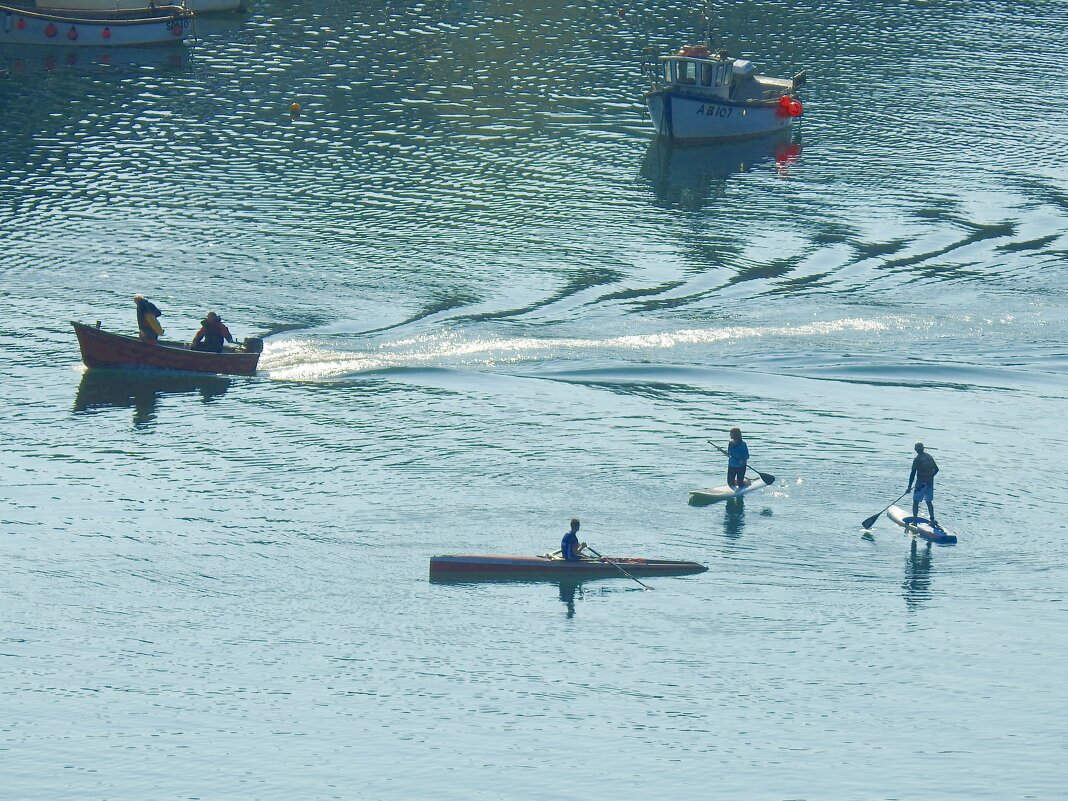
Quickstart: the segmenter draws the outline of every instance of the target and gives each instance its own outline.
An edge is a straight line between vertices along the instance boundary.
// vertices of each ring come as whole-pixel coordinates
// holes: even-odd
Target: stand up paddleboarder
[[[933,509],[934,481],[934,476],[940,471],[934,459],[925,451],[923,443],[917,442],[914,447],[917,455],[912,462],[912,467],[906,492],[913,490],[915,480],[915,486],[913,494],[912,515],[915,519],[918,515],[918,508],[921,500],[925,501],[929,514],[929,520],[932,526],[938,526]]]
[[[749,453],[747,445],[743,439],[739,428],[735,427],[729,430],[730,440],[725,452],[728,458],[727,485],[733,489],[739,489],[744,487],[749,483],[745,478]]]

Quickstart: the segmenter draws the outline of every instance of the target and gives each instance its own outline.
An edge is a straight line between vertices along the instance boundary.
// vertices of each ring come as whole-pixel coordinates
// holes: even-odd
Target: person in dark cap
[[[162,312],[155,305],[139,294],[134,296],[134,300],[137,311],[137,320],[139,332],[139,338],[143,341],[155,343],[164,332],[164,330],[158,321],[158,317],[162,316]]]
[[[193,349],[218,353],[223,350],[224,342],[234,343],[232,335],[219,316],[213,311],[209,311],[206,316],[201,322],[201,327],[194,336],[191,346]]]

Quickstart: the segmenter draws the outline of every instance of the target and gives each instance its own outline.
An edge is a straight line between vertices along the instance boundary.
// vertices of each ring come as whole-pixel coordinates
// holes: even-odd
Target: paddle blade
[[[774,475],[760,472],[758,470],[758,474],[760,478],[765,484],[770,486],[776,481],[776,477]]]
[[[862,523],[862,528],[869,529],[873,527],[875,523],[879,518],[882,513],[878,513],[866,519]]]

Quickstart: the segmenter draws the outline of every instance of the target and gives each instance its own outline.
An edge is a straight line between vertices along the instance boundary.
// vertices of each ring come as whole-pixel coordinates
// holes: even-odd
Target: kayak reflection
[[[87,370],[83,373],[72,410],[79,414],[92,413],[100,409],[117,408],[133,408],[133,423],[136,428],[146,425],[155,419],[160,398],[165,395],[199,393],[204,403],[210,403],[227,392],[233,379],[229,377],[216,375],[167,373],[144,371],[96,368]]]
[[[784,177],[797,162],[801,149],[800,137],[787,134],[740,142],[699,145],[684,145],[671,142],[660,137],[653,140],[646,153],[640,172],[641,177],[649,182],[662,207],[696,210],[704,206],[706,201],[723,196],[728,181],[732,176],[753,171],[757,168],[772,170]]]
[[[548,579],[528,578],[521,579],[513,578],[492,578],[430,577],[430,584],[444,584],[460,586],[467,586],[491,584],[526,584],[547,587],[555,584],[558,589],[559,601],[564,605],[566,619],[572,619],[576,614],[576,598],[582,600],[585,596],[584,586],[590,579],[559,578],[552,580]]]

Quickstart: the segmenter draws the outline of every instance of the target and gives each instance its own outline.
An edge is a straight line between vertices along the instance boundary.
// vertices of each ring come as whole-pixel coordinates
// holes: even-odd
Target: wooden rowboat
[[[73,46],[157,45],[181,41],[189,31],[195,14],[182,6],[163,5],[129,10],[96,11],[86,10],[47,12],[12,6],[0,5],[0,43]]]
[[[99,328],[72,322],[79,341],[83,363],[88,367],[112,367],[143,368],[189,372],[237,375],[251,375],[255,373],[262,348],[262,339],[248,338],[240,348],[227,348],[221,353],[194,350],[187,344],[173,341],[145,342],[138,338],[104,331]]]
[[[430,580],[447,580],[451,578],[478,578],[499,579],[503,578],[536,579],[626,577],[616,564],[633,576],[670,576],[703,573],[709,568],[696,562],[635,558],[593,558],[570,561],[552,555],[536,556],[514,555],[443,555],[430,558]]]

